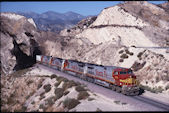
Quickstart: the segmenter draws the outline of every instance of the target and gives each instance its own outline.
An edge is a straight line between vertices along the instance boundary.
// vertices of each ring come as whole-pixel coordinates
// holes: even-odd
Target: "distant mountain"
[[[48,31],[50,31],[57,32],[57,33],[66,28],[69,28],[75,25],[80,21],[85,18],[87,17],[80,14],[70,11],[65,13],[60,13],[52,11],[48,11],[46,12],[45,12],[41,14],[40,14],[33,12],[16,12],[16,13],[24,16],[28,18],[32,18],[34,21],[36,25],[39,30]]]

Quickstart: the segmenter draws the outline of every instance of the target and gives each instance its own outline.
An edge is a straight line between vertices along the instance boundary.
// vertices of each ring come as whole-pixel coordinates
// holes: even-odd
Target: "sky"
[[[100,13],[105,7],[108,7],[113,6],[119,3],[121,3],[121,1],[36,1],[38,2],[30,1],[24,1],[20,2],[0,2],[1,12],[15,12],[19,11],[26,12],[35,12],[40,14],[49,11],[54,11],[60,13],[64,13],[70,11],[72,11],[81,14],[85,16],[92,15],[96,15]],[[167,1],[151,1],[151,3],[160,4],[165,2]]]

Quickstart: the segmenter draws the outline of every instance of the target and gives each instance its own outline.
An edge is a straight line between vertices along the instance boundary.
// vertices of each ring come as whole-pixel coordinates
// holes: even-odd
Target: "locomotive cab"
[[[115,70],[114,69],[113,76],[114,80],[115,78],[115,84],[121,87],[122,87],[122,92],[125,94],[130,95],[131,93],[134,94],[138,94],[139,92],[139,88],[137,87],[138,81],[137,83],[136,77],[131,69],[120,68]]]

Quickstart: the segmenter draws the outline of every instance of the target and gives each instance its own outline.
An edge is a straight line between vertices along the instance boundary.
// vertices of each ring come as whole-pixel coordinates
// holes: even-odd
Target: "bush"
[[[120,58],[125,59],[129,58],[128,57],[128,55],[126,54],[122,54],[120,57]]]
[[[133,65],[130,67],[134,70],[132,71],[137,71],[144,67],[144,66],[146,63],[146,61],[141,64],[135,61]]]
[[[53,105],[55,102],[55,96],[48,98],[45,100],[49,106]]]
[[[54,84],[56,88],[57,87],[60,85],[61,81],[59,82],[57,82]]]
[[[85,99],[90,95],[86,92],[88,91],[83,91],[79,92],[77,100],[78,98],[78,100]]]
[[[120,54],[124,52],[123,50],[120,50],[119,53]]]
[[[121,59],[120,58],[119,62],[123,62],[125,60]]]
[[[64,81],[65,82],[69,81],[67,80],[69,79],[59,76],[55,79],[59,82]]]
[[[128,54],[132,56],[132,55],[135,53],[131,52]]]
[[[73,86],[77,86],[79,84],[75,83],[72,79],[71,81],[65,82],[64,81],[63,87],[64,91],[67,89],[72,87]]]
[[[55,98],[56,100],[62,97],[63,95],[64,90],[61,88],[56,88],[55,91],[55,95],[56,97]]]
[[[45,84],[43,88],[45,89],[45,92],[49,92],[51,89],[51,85],[49,84],[46,85]]]
[[[165,88],[165,90],[168,90],[169,88],[169,83]]]
[[[148,86],[140,85],[140,89],[141,88],[145,90],[149,91],[153,93],[163,93],[161,92],[165,89],[161,89],[163,88],[159,86],[160,87],[156,87],[152,88]]]
[[[77,106],[80,102],[77,100],[73,98],[66,98],[63,102],[63,106],[69,109],[69,110]]]
[[[120,101],[114,101],[114,103],[119,104],[120,104]]]
[[[88,101],[96,100],[94,98],[90,98],[89,96]]]
[[[97,107],[96,112],[102,112],[102,110],[98,108]]]
[[[75,90],[76,88],[76,91],[81,92],[82,91],[86,91],[86,89],[82,86],[76,86]]]
[[[51,79],[56,78],[57,78],[57,75],[53,74],[51,75]]]
[[[145,50],[142,52],[138,53],[137,57],[141,59],[141,57],[145,51]]]

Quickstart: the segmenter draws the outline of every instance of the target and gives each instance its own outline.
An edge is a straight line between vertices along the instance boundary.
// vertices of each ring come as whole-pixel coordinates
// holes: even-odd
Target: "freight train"
[[[109,88],[117,92],[127,95],[138,95],[139,93],[140,88],[138,86],[138,81],[130,68],[126,68],[113,66],[107,66],[99,65],[88,63],[80,62],[75,60],[63,59],[55,57],[41,55],[37,55],[36,58],[37,63],[39,63],[50,67],[60,71],[68,73],[73,76],[78,77],[81,79]]]

